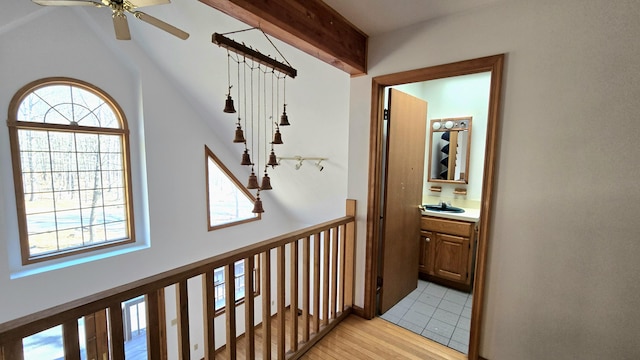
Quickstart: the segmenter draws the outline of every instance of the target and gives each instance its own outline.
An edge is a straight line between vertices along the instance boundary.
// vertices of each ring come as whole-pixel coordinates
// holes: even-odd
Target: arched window
[[[115,101],[101,89],[82,81],[69,78],[45,78],[26,85],[15,94],[9,106],[8,122],[14,177],[22,260],[25,264],[134,241],[134,233],[129,156],[128,128],[124,114]]]

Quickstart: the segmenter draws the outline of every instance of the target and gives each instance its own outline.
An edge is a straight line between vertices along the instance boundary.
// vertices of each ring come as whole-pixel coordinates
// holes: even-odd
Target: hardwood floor
[[[378,359],[452,360],[467,359],[466,355],[427,339],[410,331],[390,323],[380,318],[375,318],[371,320],[366,320],[352,314],[342,322],[301,358],[310,360]]]
[[[299,359],[318,360],[370,359],[437,360],[458,360],[467,359],[466,355],[377,317],[371,320],[367,320],[355,315],[350,315],[339,324],[304,355]],[[256,340],[256,359],[262,359],[262,328],[258,327],[255,334]],[[237,347],[237,359],[245,360],[245,339],[242,335],[238,340]],[[272,359],[277,359],[276,345],[277,331],[274,318],[272,322]],[[221,348],[216,355],[216,359],[227,359],[226,353]],[[287,351],[289,343],[289,334],[287,330]],[[289,316],[287,311],[287,321]]]

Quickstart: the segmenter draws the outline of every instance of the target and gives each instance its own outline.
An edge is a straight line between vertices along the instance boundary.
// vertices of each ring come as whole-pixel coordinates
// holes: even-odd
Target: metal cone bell
[[[262,202],[260,199],[259,195],[258,195],[256,200],[254,203],[254,207],[252,211],[252,213],[263,213],[264,211],[262,204]]]
[[[286,104],[284,105],[283,114],[281,115],[280,122],[279,126],[289,126],[290,124],[288,120],[288,117],[286,113]]]
[[[246,141],[244,137],[243,131],[241,127],[238,123],[237,128],[235,131],[235,137],[233,141],[233,143],[245,143]]]
[[[259,186],[257,177],[253,171],[252,171],[249,177],[247,188],[248,189],[259,189]]]
[[[230,95],[227,95],[227,98],[225,102],[225,107],[223,111],[226,113],[236,113],[233,100]]]
[[[278,162],[277,158],[273,150],[272,150],[269,156],[269,159],[267,165],[270,166],[274,167],[278,165],[279,165]]]
[[[243,154],[242,155],[241,165],[252,165],[252,163],[247,149],[245,149]]]
[[[270,178],[266,172],[265,171],[264,177],[263,175],[262,182],[260,188],[260,190],[271,190],[272,188],[271,184],[270,183]]]
[[[276,131],[274,134],[274,138],[271,144],[283,144],[282,137],[281,133],[280,133],[279,129],[276,129]]]

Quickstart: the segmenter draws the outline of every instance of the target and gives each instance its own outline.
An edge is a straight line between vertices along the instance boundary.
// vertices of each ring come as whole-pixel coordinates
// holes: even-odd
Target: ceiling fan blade
[[[180,29],[177,28],[167,23],[152,16],[142,12],[137,11],[133,13],[136,18],[146,22],[163,30],[181,39],[186,40],[189,36],[189,34]]]
[[[86,6],[103,7],[105,6],[101,3],[89,0],[31,0],[36,4],[44,6]]]
[[[137,8],[149,6],[160,5],[169,4],[171,0],[127,0],[132,6],[132,8]]]
[[[121,40],[130,40],[131,38],[128,23],[126,17],[124,13],[119,11],[114,11],[112,16],[114,28],[116,36],[116,39]]]

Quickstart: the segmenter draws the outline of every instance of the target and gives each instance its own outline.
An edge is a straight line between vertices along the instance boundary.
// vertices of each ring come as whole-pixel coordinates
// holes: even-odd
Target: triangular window
[[[255,198],[233,175],[220,161],[209,148],[205,146],[206,157],[207,195],[208,227],[209,231],[220,228],[234,225],[260,219],[260,215],[252,212],[254,205]]]

